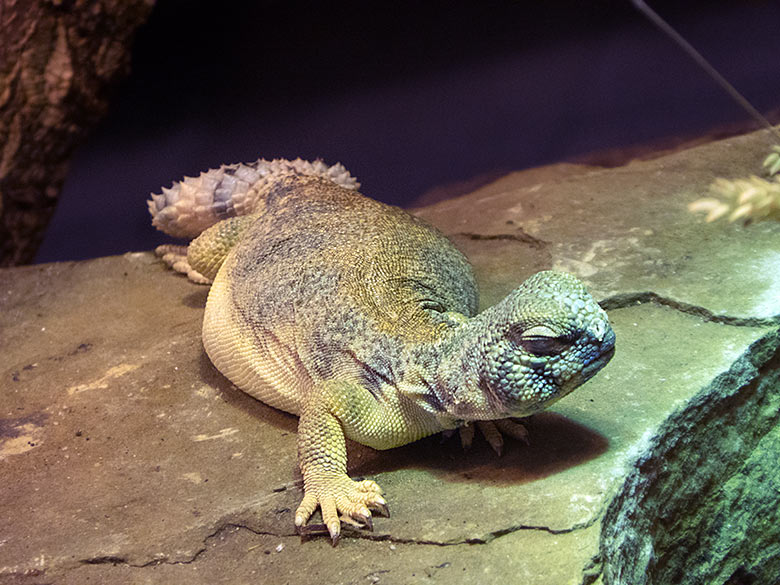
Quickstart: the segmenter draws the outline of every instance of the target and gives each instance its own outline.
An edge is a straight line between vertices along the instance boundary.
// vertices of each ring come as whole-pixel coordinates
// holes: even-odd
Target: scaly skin
[[[301,531],[318,506],[334,544],[338,542],[342,520],[371,528],[371,512],[388,513],[380,488],[372,481],[355,482],[347,476],[345,437],[377,449],[393,448],[468,421],[497,421],[501,430],[523,438],[523,430],[500,419],[526,416],[546,408],[594,375],[612,356],[615,338],[606,316],[580,282],[571,275],[547,271],[532,276],[497,305],[477,315],[477,288],[468,261],[434,228],[402,210],[367,199],[355,191],[355,180],[334,171],[311,172],[296,161],[265,177],[245,215],[224,217],[189,244],[186,262],[180,250],[168,261],[197,281],[213,280],[204,315],[203,344],[213,364],[239,388],[269,405],[299,415],[298,457],[304,483],[304,497],[294,519]],[[150,204],[156,223],[177,224],[177,213],[185,210],[183,223],[201,225],[212,211],[208,204],[186,216],[194,206],[166,194]],[[242,165],[233,166],[190,186],[192,200],[226,199],[221,180]],[[340,185],[330,180],[338,174]]]

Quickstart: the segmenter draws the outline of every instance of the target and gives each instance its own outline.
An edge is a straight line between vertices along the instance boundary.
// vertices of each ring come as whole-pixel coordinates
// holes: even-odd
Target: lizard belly
[[[216,368],[242,391],[273,407],[294,414],[300,414],[305,394],[305,385],[309,382],[305,373],[299,366],[296,350],[279,341],[279,337],[266,332],[266,336],[250,327],[242,316],[240,308],[236,306],[227,267],[223,265],[211,287],[205,309],[202,336],[205,351]]]

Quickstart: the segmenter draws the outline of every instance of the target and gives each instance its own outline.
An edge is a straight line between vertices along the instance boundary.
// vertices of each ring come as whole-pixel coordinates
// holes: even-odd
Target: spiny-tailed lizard
[[[178,183],[148,201],[154,225],[172,236],[194,238],[188,246],[161,246],[157,251],[170,266],[197,282],[211,283],[202,329],[204,347],[215,367],[240,389],[271,406],[298,415],[298,458],[304,485],[304,497],[294,516],[298,532],[312,531],[307,522],[318,507],[334,545],[338,542],[342,522],[372,528],[371,511],[388,515],[387,504],[374,480],[354,481],[348,476],[345,437],[380,450],[394,447],[477,420],[494,446],[501,442],[500,432],[524,439],[525,429],[508,417],[523,417],[544,409],[595,375],[613,356],[615,337],[607,316],[576,277],[548,270],[533,275],[495,306],[477,314],[478,291],[469,262],[438,230],[403,210],[368,199],[357,192],[358,184],[342,165],[278,160],[223,166]]]

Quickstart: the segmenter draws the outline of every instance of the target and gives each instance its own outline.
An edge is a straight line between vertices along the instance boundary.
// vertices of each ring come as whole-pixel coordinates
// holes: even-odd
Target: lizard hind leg
[[[174,270],[186,274],[189,280],[201,284],[210,284],[213,280],[227,255],[234,246],[244,231],[258,216],[249,215],[230,218],[218,222],[205,230],[187,246],[177,246],[167,245],[159,246],[155,251],[159,257]]]
[[[155,254],[170,268],[178,272],[186,275],[189,280],[198,284],[210,284],[211,280],[205,277],[191,267],[187,259],[187,252],[188,246],[174,245],[161,245],[155,248]]]

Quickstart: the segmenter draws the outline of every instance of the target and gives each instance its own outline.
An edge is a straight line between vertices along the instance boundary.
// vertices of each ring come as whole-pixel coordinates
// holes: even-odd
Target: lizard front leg
[[[295,525],[302,534],[307,531],[305,525],[317,507],[321,508],[322,516],[334,546],[339,542],[341,528],[341,517],[350,522],[372,528],[371,509],[389,516],[386,503],[377,484],[371,480],[353,481],[347,474],[347,462],[345,436],[341,423],[328,406],[328,402],[322,396],[314,396],[304,408],[301,414],[298,429],[298,456],[304,484],[304,497],[295,514]]]

